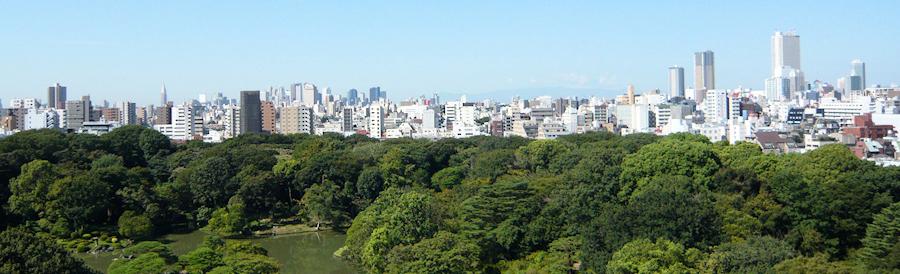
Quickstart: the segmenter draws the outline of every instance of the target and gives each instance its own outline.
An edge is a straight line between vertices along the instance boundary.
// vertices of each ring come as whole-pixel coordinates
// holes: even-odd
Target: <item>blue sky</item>
[[[686,84],[693,87],[692,52],[708,50],[715,51],[717,88],[749,87],[762,90],[765,77],[771,76],[770,38],[776,30],[796,30],[801,37],[803,69],[807,79],[835,83],[837,78],[849,74],[852,59],[866,61],[868,84],[900,83],[900,30],[899,1],[689,1],[353,1],[1,1],[0,6],[0,97],[6,105],[10,98],[36,97],[46,101],[46,87],[57,82],[67,86],[70,100],[89,93],[94,100],[132,100],[141,105],[156,103],[164,82],[173,101],[196,98],[199,93],[221,92],[234,99],[240,90],[254,90],[306,81],[344,95],[350,89],[367,90],[372,86],[381,86],[393,101],[435,92],[446,97],[465,94],[474,99],[491,98],[505,100],[518,93],[554,92],[553,96],[613,96],[631,83],[640,93],[653,88],[666,89],[668,66],[686,66]]]

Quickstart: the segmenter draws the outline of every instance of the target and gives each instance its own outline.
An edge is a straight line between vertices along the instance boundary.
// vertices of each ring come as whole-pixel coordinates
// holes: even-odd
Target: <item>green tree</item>
[[[140,255],[133,259],[121,259],[114,261],[110,265],[107,270],[109,274],[132,274],[155,273],[163,273],[167,272],[167,265],[165,259],[156,253],[151,252]]]
[[[677,176],[683,176],[693,179],[692,189],[708,188],[709,180],[721,166],[718,156],[708,142],[681,141],[676,138],[667,138],[655,143],[644,146],[637,152],[626,156],[622,165],[622,173],[621,177],[623,184],[620,197],[626,197],[632,192],[640,188],[653,177],[664,175]]]
[[[84,265],[82,260],[72,257],[68,251],[57,245],[52,238],[21,227],[14,227],[0,232],[0,273],[20,274],[33,273],[96,273]]]
[[[455,234],[441,231],[432,238],[423,240],[411,246],[399,246],[391,250],[387,257],[390,264],[386,270],[387,273],[471,273],[478,269],[478,257],[480,250],[477,245],[467,242],[465,238]]]
[[[245,253],[237,253],[237,254],[226,256],[222,259],[225,261],[226,265],[233,269],[234,273],[252,273],[259,274],[278,273],[280,267],[277,261],[273,258],[262,255]]]
[[[48,202],[51,200],[50,193],[53,189],[55,182],[62,177],[55,169],[51,163],[45,160],[35,160],[26,164],[21,167],[21,175],[10,181],[9,186],[12,195],[9,199],[9,210],[14,213],[21,215],[29,219],[35,219],[39,218],[38,213],[47,211]]]
[[[798,256],[798,252],[789,244],[781,240],[776,239],[770,236],[756,236],[747,238],[745,242],[723,244],[715,247],[707,263],[707,270],[713,273],[773,273],[772,268],[778,263]]]
[[[867,265],[872,268],[891,269],[896,269],[900,268],[900,203],[893,203],[889,207],[883,208],[879,214],[874,215],[872,223],[867,226],[866,233],[866,237],[862,239],[863,247],[860,253],[860,259]]]
[[[569,151],[569,148],[555,140],[537,140],[526,145],[518,149],[516,153],[520,166],[533,172],[544,170],[548,168],[553,158],[566,152]]]
[[[330,181],[327,180],[313,185],[309,188],[301,199],[300,203],[303,208],[301,212],[311,221],[316,223],[316,229],[319,230],[321,222],[330,222],[334,226],[339,226],[348,219],[346,212],[343,211],[340,202],[341,193],[339,187]]]
[[[818,253],[811,257],[801,256],[783,261],[775,265],[774,268],[775,273],[792,274],[818,273],[833,274],[841,274],[864,273],[866,272],[858,270],[852,263],[844,261],[829,261],[829,255],[822,253]]]
[[[644,238],[640,238],[626,244],[618,251],[614,253],[611,260],[607,263],[606,272],[610,274],[627,273],[699,273],[702,268],[703,262],[708,255],[694,248],[686,248],[682,245],[668,240],[659,239],[655,242]]]
[[[214,231],[222,233],[245,233],[249,228],[250,220],[245,216],[243,204],[237,203],[219,209],[213,212],[209,221],[209,227]]]
[[[153,224],[149,217],[142,214],[138,214],[133,211],[125,211],[118,219],[119,233],[123,236],[139,240],[148,239],[153,233]]]
[[[206,273],[217,267],[222,266],[225,264],[222,256],[211,249],[206,247],[202,247],[182,256],[180,255],[178,264],[183,266],[183,269],[193,273],[197,272],[200,273]]]

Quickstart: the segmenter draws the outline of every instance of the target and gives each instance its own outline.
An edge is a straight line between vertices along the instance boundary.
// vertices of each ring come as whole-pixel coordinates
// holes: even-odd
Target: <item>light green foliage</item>
[[[232,233],[245,232],[249,227],[250,220],[245,216],[243,204],[238,203],[236,204],[230,205],[226,208],[221,208],[213,212],[209,221],[209,227],[214,231],[225,233]]]
[[[812,273],[835,274],[844,274],[865,273],[870,272],[855,267],[851,262],[843,261],[830,261],[828,254],[819,253],[810,257],[802,256],[780,262],[773,267],[775,273],[784,274],[801,274]]]
[[[410,246],[398,246],[390,251],[386,259],[390,263],[386,270],[387,273],[438,273],[459,274],[470,273],[478,269],[478,257],[480,249],[475,244],[467,242],[465,238],[458,235],[442,231],[437,233],[434,238],[426,239]]]
[[[534,172],[548,169],[552,160],[552,159],[569,151],[569,148],[555,140],[536,140],[518,149],[516,155],[518,159],[519,165],[530,171]]]
[[[202,247],[198,249],[179,257],[179,264],[184,266],[184,269],[192,273],[196,272],[201,273],[208,272],[217,267],[225,265],[221,255],[209,248],[205,247]]]
[[[239,253],[223,257],[225,262],[235,273],[250,273],[261,274],[278,273],[280,267],[275,259],[263,255],[246,253]]]
[[[169,246],[156,241],[145,241],[124,249],[123,254],[130,256],[139,256],[152,253],[163,259],[168,263],[173,263],[177,260],[177,256],[174,255]]]
[[[680,141],[675,138],[667,138],[655,143],[644,146],[637,152],[626,156],[622,165],[622,173],[621,178],[623,185],[619,196],[626,199],[632,192],[637,191],[653,177],[665,175],[674,176],[683,176],[692,179],[694,183],[689,187],[693,190],[707,188],[711,177],[721,166],[712,145],[707,142],[687,141]]]
[[[509,267],[503,273],[510,274],[541,273],[572,273],[575,269],[575,265],[578,261],[580,254],[580,240],[576,237],[567,237],[553,241],[549,246],[547,251],[542,250],[529,254],[526,258],[511,262]]]
[[[438,217],[433,198],[430,194],[413,191],[401,191],[393,189],[388,189],[370,206],[353,221],[353,226],[348,230],[347,257],[356,260],[370,271],[381,274],[386,268],[384,257],[397,245],[412,245],[424,239],[432,237],[441,226],[441,221]]]
[[[630,242],[626,244],[618,251],[613,254],[612,259],[607,263],[606,273],[612,274],[627,273],[697,273],[701,271],[703,262],[708,255],[694,248],[686,248],[682,245],[668,240],[659,239],[655,242],[642,238]]]
[[[38,212],[44,212],[48,207],[47,203],[52,199],[51,192],[56,193],[55,181],[61,178],[58,173],[48,161],[44,160],[36,160],[21,166],[21,175],[10,181],[9,186],[12,195],[9,199],[10,210],[15,213],[32,218],[38,217]]]

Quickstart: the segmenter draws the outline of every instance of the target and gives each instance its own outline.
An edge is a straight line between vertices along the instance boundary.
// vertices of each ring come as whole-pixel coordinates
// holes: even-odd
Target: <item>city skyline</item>
[[[6,102],[13,98],[43,98],[48,86],[58,83],[67,87],[70,99],[86,95],[111,102],[132,101],[144,106],[158,101],[160,87],[166,85],[170,102],[197,99],[199,94],[221,93],[236,99],[240,90],[262,90],[270,86],[310,83],[344,97],[350,89],[383,88],[392,100],[436,94],[444,96],[468,95],[471,99],[504,99],[532,91],[558,96],[589,96],[610,97],[624,92],[627,85],[634,85],[639,93],[656,88],[667,89],[667,67],[692,67],[692,53],[708,50],[716,52],[716,88],[729,89],[740,86],[761,90],[771,73],[770,37],[777,31],[795,30],[803,39],[803,69],[807,80],[836,84],[838,78],[848,75],[848,63],[855,59],[867,63],[866,85],[900,82],[897,70],[900,54],[890,48],[900,22],[888,12],[897,9],[898,3],[853,3],[827,2],[811,5],[771,2],[741,4],[710,2],[687,3],[615,4],[572,2],[546,4],[540,3],[406,3],[357,4],[353,3],[180,3],[175,7],[153,3],[100,3],[5,4],[0,11],[0,24],[11,27],[0,30],[0,35],[10,42],[0,47],[0,76],[0,99]],[[839,19],[846,13],[863,14],[877,19],[848,24]],[[816,16],[797,16],[797,10],[815,12]],[[703,18],[693,18],[697,11],[705,11]],[[749,13],[754,19],[739,20]],[[705,35],[695,35],[702,28]]]

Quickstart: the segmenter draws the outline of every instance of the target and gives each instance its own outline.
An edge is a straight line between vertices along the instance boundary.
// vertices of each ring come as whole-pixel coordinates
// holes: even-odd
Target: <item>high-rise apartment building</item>
[[[695,101],[700,104],[706,97],[706,90],[715,89],[715,70],[714,53],[710,50],[702,52],[696,52],[695,56]]]
[[[800,38],[794,31],[786,32],[777,31],[774,36],[771,37],[772,55],[772,75],[774,76],[779,73],[782,67],[790,67],[797,70],[802,70],[801,62]]]
[[[276,109],[273,101],[262,101],[261,104],[261,123],[262,131],[269,133],[276,133]]]
[[[61,86],[57,82],[55,85],[48,88],[48,96],[47,107],[51,108],[64,109],[66,100],[66,86]]]
[[[256,91],[241,91],[241,95],[240,108],[241,108],[240,123],[241,133],[260,133],[262,129],[261,108],[260,93],[257,89]]]
[[[352,107],[346,107],[343,109],[342,116],[342,127],[344,132],[351,132],[355,131],[354,124],[354,108]]]
[[[305,106],[293,106],[281,108],[281,113],[279,121],[280,127],[280,132],[286,134],[297,134],[299,133],[314,134],[315,126],[315,115],[311,107]]]
[[[369,122],[367,132],[368,130],[368,136],[372,138],[381,139],[384,132],[384,112],[383,108],[377,105],[372,105],[369,109]]]
[[[140,124],[138,120],[137,108],[135,103],[125,101],[127,102],[120,102],[116,103],[116,107],[119,111],[120,123],[124,125]]]
[[[865,89],[866,87],[865,63],[860,60],[853,60],[851,63],[852,68],[851,72],[851,76],[859,76],[859,84],[861,87],[861,89]]]
[[[65,106],[64,108],[66,111],[66,125],[67,129],[77,129],[83,126],[83,122],[91,122],[91,102],[89,96],[83,96],[82,100],[76,101],[64,101]]]
[[[684,74],[684,68],[676,66],[669,68],[668,80],[669,86],[669,93],[671,97],[685,97]]]

